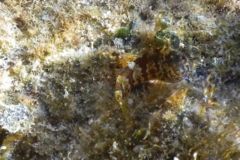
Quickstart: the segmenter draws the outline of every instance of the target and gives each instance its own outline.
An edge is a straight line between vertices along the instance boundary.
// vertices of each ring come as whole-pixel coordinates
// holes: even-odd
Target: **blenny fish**
[[[126,110],[127,102],[126,100],[129,94],[137,87],[146,85],[152,81],[156,80],[158,81],[162,81],[170,83],[175,83],[181,81],[182,77],[182,74],[179,67],[181,60],[181,56],[176,50],[171,47],[171,39],[163,39],[161,42],[161,46],[155,39],[155,37],[151,38],[145,37],[148,38],[143,44],[143,48],[137,56],[132,55],[132,57],[127,54],[127,59],[124,54],[122,56],[118,56],[117,59],[118,63],[121,64],[125,63],[122,68],[118,69],[116,77],[115,90],[115,99],[119,104],[122,110]]]

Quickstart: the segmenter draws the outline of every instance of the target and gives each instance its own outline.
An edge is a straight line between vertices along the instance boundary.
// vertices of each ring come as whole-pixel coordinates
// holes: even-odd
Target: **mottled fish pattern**
[[[115,92],[115,96],[117,100],[121,105],[123,100],[135,87],[143,85],[146,84],[152,80],[158,80],[173,83],[180,81],[182,76],[179,70],[178,63],[179,65],[179,56],[174,52],[169,52],[168,54],[164,54],[158,49],[147,49],[142,52],[142,55],[138,57],[132,62],[130,62],[134,65],[131,67],[126,67],[122,69],[120,69],[119,73],[117,75],[116,85],[115,87],[116,91]]]

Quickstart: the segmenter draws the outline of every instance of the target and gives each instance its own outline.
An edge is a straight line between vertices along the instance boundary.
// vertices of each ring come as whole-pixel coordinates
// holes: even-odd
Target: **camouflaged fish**
[[[130,61],[124,60],[124,55],[118,59],[119,63],[123,61],[128,64],[124,66],[124,67],[117,72],[117,75],[115,87],[115,97],[121,107],[125,103],[125,99],[128,95],[133,89],[146,84],[153,80],[158,80],[173,83],[180,81],[182,76],[179,68],[180,57],[174,49],[171,49],[177,45],[175,43],[173,47],[171,45],[172,41],[170,36],[170,38],[161,39],[161,44],[165,44],[159,47],[159,41],[155,41],[146,46],[141,52],[140,56],[133,58],[126,58],[131,59]]]

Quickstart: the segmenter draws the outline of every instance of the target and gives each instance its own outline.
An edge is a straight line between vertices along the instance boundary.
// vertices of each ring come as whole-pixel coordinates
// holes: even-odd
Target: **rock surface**
[[[203,159],[222,160],[227,159],[238,160],[240,156],[240,85],[240,2],[236,0],[225,1],[221,0],[172,0],[168,1],[162,0],[110,0],[106,1],[98,0],[68,0],[37,1],[25,0],[18,1],[12,0],[2,0],[0,4],[0,159],[8,160],[51,159],[93,160],[106,159],[120,160],[125,159],[167,159],[180,160],[191,159],[198,160]],[[144,73],[140,76],[134,76],[145,80],[134,79],[137,85],[127,89],[126,85],[135,74]],[[161,54],[162,61],[146,58],[150,54]],[[118,84],[123,95],[120,102],[115,96]],[[176,71],[182,76],[176,81],[170,81],[174,76]],[[118,77],[124,77],[126,82],[118,82]],[[161,78],[155,75],[161,71]],[[140,71],[136,72],[137,66]],[[124,106],[119,105],[121,101]]]

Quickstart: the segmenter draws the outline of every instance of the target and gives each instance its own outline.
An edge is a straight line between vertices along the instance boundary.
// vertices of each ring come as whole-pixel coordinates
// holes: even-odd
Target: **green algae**
[[[126,27],[121,27],[123,28],[118,29],[115,34],[115,37],[124,39],[125,38],[129,37],[131,34],[131,33],[130,29]]]

